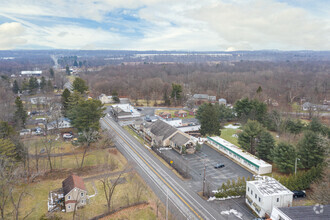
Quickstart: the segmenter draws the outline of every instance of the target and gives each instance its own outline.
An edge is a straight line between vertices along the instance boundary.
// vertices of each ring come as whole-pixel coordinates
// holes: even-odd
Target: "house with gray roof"
[[[192,140],[189,135],[181,131],[165,122],[161,120],[158,120],[145,129],[146,134],[150,136],[151,138],[151,142],[153,146],[162,147],[171,147],[176,150],[180,153],[182,153],[183,147],[183,145],[186,149],[186,153],[194,153],[195,151],[195,144]]]

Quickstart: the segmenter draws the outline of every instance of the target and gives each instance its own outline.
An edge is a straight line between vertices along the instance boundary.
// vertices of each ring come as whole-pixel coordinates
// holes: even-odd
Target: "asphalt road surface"
[[[150,187],[161,201],[166,205],[168,200],[169,211],[172,215],[172,219],[211,219],[216,220],[221,219],[251,219],[252,216],[244,214],[243,217],[238,218],[233,215],[230,216],[221,214],[221,211],[228,211],[229,209],[233,209],[244,212],[244,207],[233,200],[228,203],[218,202],[209,202],[202,199],[193,188],[189,187],[186,182],[177,177],[174,173],[157,159],[152,154],[124,129],[117,124],[114,120],[107,116],[100,120],[103,129],[107,129],[110,133],[114,134],[116,145],[119,151],[126,157],[128,161],[134,164],[134,167],[137,171]],[[248,218],[244,217],[249,216]]]
[[[235,179],[235,180],[239,177],[252,177],[253,174],[249,172],[220,153],[216,151],[210,147],[208,145],[204,144],[201,151],[194,154],[180,155],[176,151],[172,150],[166,150],[160,151],[165,155],[170,158],[176,163],[181,166],[183,170],[187,170],[192,177],[188,184],[196,191],[201,191],[202,187],[202,183],[204,171],[204,164],[207,184],[209,184],[210,190],[217,190],[221,185],[229,180]],[[226,167],[215,169],[214,166],[219,163],[224,164]]]
[[[218,212],[219,211],[214,209],[205,201],[189,188],[185,187],[185,183],[180,179],[169,169],[164,165],[133,137],[131,136],[113,120],[107,116],[101,120],[101,124],[102,128],[107,129],[110,133],[115,133],[117,148],[129,161],[133,161],[136,165],[135,167],[137,171],[152,189],[159,198],[166,204],[166,199],[168,194],[168,200],[171,205],[171,210],[170,211],[173,215],[175,219],[227,219],[223,216]]]

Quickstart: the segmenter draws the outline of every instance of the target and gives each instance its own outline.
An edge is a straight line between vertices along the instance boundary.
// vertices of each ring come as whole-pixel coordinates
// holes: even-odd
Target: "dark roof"
[[[77,188],[81,189],[86,191],[86,190],[83,179],[80,177],[75,175],[71,175],[62,182],[62,186],[64,194],[65,195],[71,191],[72,189]]]
[[[161,120],[158,120],[150,126],[150,132],[155,135],[158,136],[163,136],[162,140],[164,140],[170,136],[177,131],[177,129],[166,123]]]
[[[324,205],[323,207],[319,206],[301,206],[291,207],[287,207],[277,208],[280,210],[286,215],[292,219],[307,220],[317,220],[330,219],[330,205]]]
[[[189,138],[185,136],[180,133],[176,133],[170,140],[176,144],[177,146],[181,146],[188,142],[190,140]]]

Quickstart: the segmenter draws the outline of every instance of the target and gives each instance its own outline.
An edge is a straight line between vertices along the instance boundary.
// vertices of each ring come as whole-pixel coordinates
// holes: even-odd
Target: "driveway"
[[[220,153],[216,151],[207,145],[204,144],[201,151],[191,155],[179,155],[176,151],[172,150],[163,150],[162,153],[169,157],[183,169],[188,171],[191,176],[191,180],[188,180],[187,183],[190,186],[196,191],[202,191],[202,182],[204,174],[204,163],[205,165],[205,170],[206,182],[210,190],[214,190],[218,189],[221,185],[229,180],[235,179],[235,180],[239,177],[252,177],[253,174],[246,170],[229,159]],[[226,165],[223,168],[215,169],[214,166],[219,163]]]

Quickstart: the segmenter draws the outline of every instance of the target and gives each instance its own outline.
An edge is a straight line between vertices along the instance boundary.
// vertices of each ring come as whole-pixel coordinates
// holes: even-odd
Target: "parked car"
[[[65,139],[69,139],[73,138],[73,135],[69,133],[65,133],[64,135],[63,133],[63,138]]]
[[[142,111],[144,109],[140,108],[137,108],[138,111]]]
[[[217,164],[213,167],[216,169],[225,167],[225,165],[220,163]]]
[[[293,196],[295,198],[302,197],[306,197],[306,194],[304,190],[300,191],[291,191],[294,193]]]

